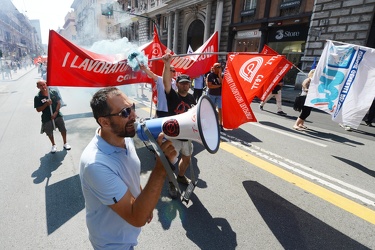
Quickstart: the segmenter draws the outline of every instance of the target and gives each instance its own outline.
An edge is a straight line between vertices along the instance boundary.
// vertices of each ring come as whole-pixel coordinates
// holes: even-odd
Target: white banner
[[[311,81],[305,105],[319,109],[331,114],[333,121],[349,126],[353,128],[357,128],[374,100],[375,94],[375,49],[351,44],[344,44],[336,45],[331,41],[327,41],[313,77]]]

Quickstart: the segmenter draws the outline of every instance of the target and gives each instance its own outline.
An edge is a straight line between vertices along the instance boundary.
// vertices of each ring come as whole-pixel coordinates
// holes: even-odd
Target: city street
[[[198,183],[188,204],[170,199],[165,185],[151,223],[143,227],[136,249],[335,249],[375,249],[375,171],[374,142],[375,128],[362,125],[355,131],[346,131],[331,120],[328,114],[314,110],[305,123],[309,130],[296,132],[292,127],[299,113],[293,110],[291,102],[285,99],[283,109],[288,115],[284,117],[276,114],[277,109],[273,100],[267,103],[262,112],[255,101],[251,106],[259,122],[243,124],[239,129],[222,132],[220,148],[216,154],[209,154],[202,145],[194,142],[193,164]],[[63,149],[60,133],[56,130],[55,135],[58,151],[54,154],[49,153],[51,146],[46,134],[40,134],[40,114],[33,108],[33,98],[37,94],[36,81],[40,78],[36,68],[12,81],[0,81],[0,130],[1,188],[0,243],[3,249],[91,249],[85,222],[85,206],[79,179],[79,162],[81,153],[93,136],[98,125],[92,116],[89,101],[97,89],[81,88],[58,88],[67,106],[62,108],[68,132],[68,141],[73,148],[69,151]],[[143,90],[144,98],[138,85],[119,87],[135,101],[138,118],[149,118],[151,93],[148,87]],[[154,164],[154,156],[141,140],[134,138],[142,164],[141,182],[144,187]]]

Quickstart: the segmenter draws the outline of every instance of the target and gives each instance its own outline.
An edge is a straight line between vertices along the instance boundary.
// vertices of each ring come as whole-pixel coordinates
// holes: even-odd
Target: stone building
[[[132,42],[140,45],[150,41],[153,35],[153,26],[156,25],[162,42],[177,54],[185,54],[189,45],[195,50],[205,42],[215,31],[219,31],[219,52],[226,52],[239,51],[260,52],[262,48],[266,44],[279,53],[286,56],[295,66],[284,78],[284,84],[294,85],[303,72],[309,71],[314,60],[318,60],[327,39],[373,47],[375,47],[375,23],[374,18],[375,0],[231,0],[211,0],[207,1],[197,0],[186,1],[180,0],[124,0],[112,1],[110,13],[101,13],[108,2],[104,0],[97,0],[83,1],[75,0],[72,6],[75,10],[78,41],[90,43],[95,40],[108,39],[114,39],[126,37]],[[225,56],[221,56],[221,60],[225,60]]]
[[[234,1],[234,10],[230,27],[228,51],[260,51],[265,43],[281,54],[285,55],[295,66],[284,78],[284,84],[293,85],[306,76],[300,71],[308,72],[315,58],[318,61],[327,39],[371,47],[375,47],[375,25],[374,16],[375,0],[369,0],[249,0],[242,1]]]
[[[119,14],[121,18],[116,19],[116,11],[114,11],[115,19],[119,21],[116,24],[122,35],[127,36],[131,42],[133,40],[143,43],[151,39],[154,24],[158,25],[159,34],[161,41],[169,48],[178,54],[185,53],[190,45],[194,51],[201,46],[215,31],[219,31],[219,51],[227,51],[228,37],[228,30],[230,22],[232,5],[232,1],[226,0],[212,0],[208,1],[196,0],[187,1],[177,0],[142,0],[138,1],[134,0],[118,0],[120,10]]]
[[[30,22],[26,16],[19,12],[10,0],[2,0],[2,5],[0,9],[0,48],[3,60],[14,61],[20,61],[26,59],[31,59],[35,55],[39,54],[41,49],[41,44],[40,37],[35,29]]]
[[[307,39],[305,56],[302,59],[304,69],[309,69],[314,58],[314,57],[319,58],[324,48],[325,42],[326,40],[330,40],[347,43],[360,45],[375,48],[375,19],[374,15],[375,11],[375,0],[316,0],[309,29],[309,35]]]
[[[75,13],[74,11],[70,11],[65,17],[65,21],[63,27],[59,32],[59,34],[74,43],[77,43],[77,31],[75,25]]]

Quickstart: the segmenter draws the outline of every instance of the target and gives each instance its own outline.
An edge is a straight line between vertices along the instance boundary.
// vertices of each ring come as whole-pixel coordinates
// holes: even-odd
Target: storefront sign
[[[290,26],[284,26],[272,28],[269,29],[269,37],[268,41],[271,42],[276,42],[293,41],[297,41],[306,40],[308,32],[308,27],[305,25],[294,25]]]
[[[261,36],[261,32],[258,30],[246,30],[242,31],[238,31],[236,35],[236,39],[240,39],[253,38],[260,38]]]

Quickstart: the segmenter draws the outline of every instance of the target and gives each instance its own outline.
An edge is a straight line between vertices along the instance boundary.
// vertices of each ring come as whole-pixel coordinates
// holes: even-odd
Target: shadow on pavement
[[[239,129],[229,130],[225,130],[225,131],[220,133],[222,137],[223,136],[230,141],[238,142],[244,145],[248,146],[249,143],[254,142],[261,142],[260,140],[251,134],[246,131],[242,129],[238,128]]]
[[[244,181],[243,185],[258,211],[271,231],[278,240],[284,249],[368,249],[367,247],[345,235],[318,219],[289,202],[259,183],[254,181]]]
[[[336,156],[332,156],[335,158],[349,165],[373,177],[375,177],[375,171],[372,170],[356,162],[351,161],[351,160]]]
[[[198,197],[193,193],[190,198],[191,205],[187,207],[179,200],[166,201],[160,200],[157,206],[159,220],[164,230],[169,229],[173,220],[179,215],[183,227],[186,231],[186,236],[197,245],[198,249],[224,249],[228,250],[235,249],[237,245],[236,233],[232,229],[226,218],[213,218],[208,211],[200,201]],[[177,245],[172,246],[173,249],[180,249]]]
[[[52,153],[48,153],[44,156],[40,158],[40,166],[37,170],[32,173],[31,177],[35,178],[34,179],[33,181],[36,185],[42,182],[47,178],[47,179],[51,177],[52,176],[52,172],[56,170],[59,166],[61,166],[64,159],[68,151],[64,150],[60,150],[53,154]]]
[[[333,141],[343,143],[351,143],[357,145],[363,145],[365,144],[352,140],[351,140],[346,137],[340,136],[336,134],[332,133],[327,133],[320,131],[309,129],[303,131],[299,131],[295,130],[292,128],[287,128],[278,124],[270,122],[266,122],[262,121],[264,122],[258,122],[261,124],[270,127],[286,131],[291,132],[291,131],[297,134],[312,138],[317,139],[324,141]],[[349,144],[348,144],[346,145],[353,146]]]
[[[47,225],[47,230],[49,236],[51,234],[63,225],[77,214],[84,209],[85,205],[83,194],[81,189],[81,185],[79,176],[78,174],[69,178],[50,185],[45,186],[46,211]]]

